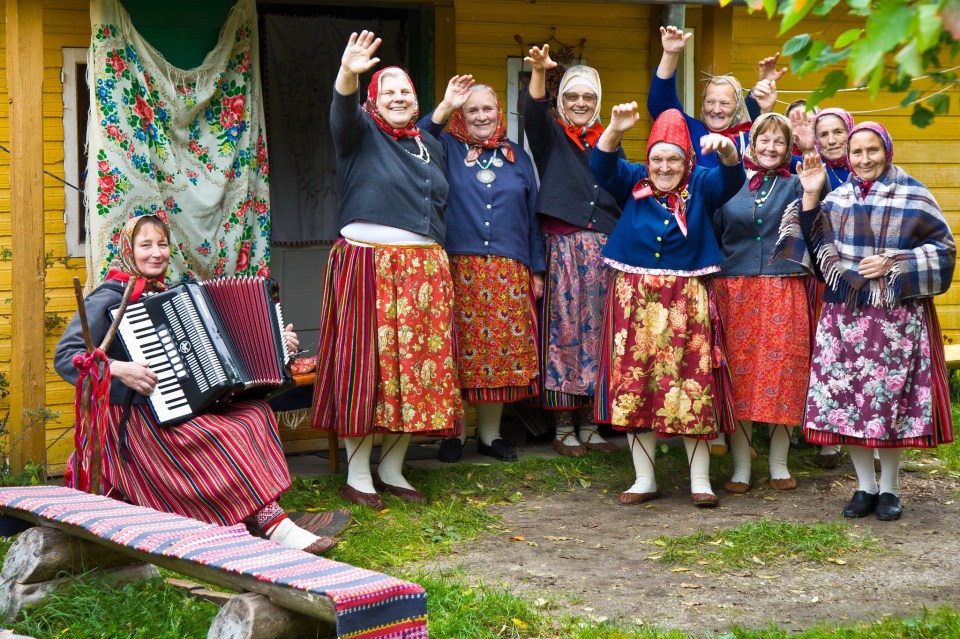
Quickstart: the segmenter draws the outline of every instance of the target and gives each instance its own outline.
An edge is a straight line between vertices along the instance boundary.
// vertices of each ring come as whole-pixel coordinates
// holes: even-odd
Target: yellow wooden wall
[[[603,85],[603,114],[606,121],[612,104],[635,99],[644,105],[653,67],[659,58],[659,24],[662,8],[656,5],[579,3],[539,0],[534,3],[511,0],[492,0],[482,3],[453,0],[453,43],[449,33],[438,33],[438,69],[448,65],[455,48],[456,73],[470,73],[499,90],[505,105],[507,57],[524,55],[529,44],[546,42],[552,34],[558,41],[575,46],[585,37],[584,56],[600,71]],[[871,115],[857,114],[856,119],[878,119],[890,128],[896,147],[896,161],[932,189],[946,212],[953,228],[960,232],[960,188],[956,167],[960,161],[960,115],[955,103],[953,115],[939,116],[932,127],[920,130],[909,125],[910,109],[899,108]],[[60,80],[61,48],[89,46],[88,0],[44,0],[44,49],[43,124],[45,169],[63,176],[62,87]],[[45,243],[50,258],[47,274],[47,311],[69,319],[75,308],[71,280],[74,275],[85,278],[82,259],[64,259],[63,217],[64,187],[49,177],[45,178]],[[733,10],[734,44],[731,48],[732,71],[749,87],[756,79],[756,60],[780,48],[787,38],[777,36],[777,28],[761,14],[750,15],[741,7]],[[61,470],[72,445],[71,437],[73,388],[63,383],[48,364],[47,407],[63,414],[47,428],[48,460],[52,471]],[[10,371],[10,261],[0,252],[0,371]],[[0,250],[17,250],[11,234],[9,191],[9,156],[0,151]],[[938,300],[945,333],[960,342],[960,288],[956,287]],[[850,92],[830,102],[856,112],[896,106],[899,96],[882,96],[873,102],[864,92]],[[4,28],[0,28],[0,145],[9,146],[5,42]],[[808,19],[794,31],[825,32],[829,40],[859,23],[853,19],[835,15],[829,23]],[[631,159],[641,159],[650,122],[645,117],[625,140],[625,148]],[[800,96],[785,91],[812,89],[818,76],[800,79],[789,75],[780,82],[784,102]],[[698,7],[687,7],[686,25],[702,29],[702,12]],[[59,334],[46,337],[48,362]],[[0,400],[0,418],[7,412],[7,400]],[[4,6],[0,3],[0,27],[4,26]],[[297,442],[289,441],[290,448],[300,448]]]

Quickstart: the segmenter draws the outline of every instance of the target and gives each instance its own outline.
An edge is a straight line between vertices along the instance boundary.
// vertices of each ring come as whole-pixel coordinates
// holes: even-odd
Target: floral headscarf
[[[786,178],[790,176],[790,164],[792,157],[789,151],[793,144],[793,133],[788,119],[784,116],[777,113],[766,113],[760,115],[754,123],[750,131],[750,141],[744,156],[744,167],[750,171],[754,172],[750,178],[749,185],[750,190],[754,191],[758,189],[762,183],[764,178],[768,176],[777,175]],[[761,166],[756,155],[755,142],[760,130],[769,120],[777,120],[782,126],[777,130],[786,130],[786,149],[779,165],[773,168],[768,168]]]
[[[468,145],[468,151],[465,160],[468,164],[477,160],[483,149],[500,149],[505,159],[509,162],[515,162],[514,152],[507,138],[507,126],[496,91],[487,85],[475,84],[470,91],[488,91],[494,96],[498,117],[497,126],[492,136],[484,140],[480,140],[470,135],[462,109],[456,110],[450,118],[448,129],[451,135],[458,140]]]
[[[696,155],[690,139],[688,127],[682,113],[676,109],[669,109],[657,117],[651,129],[647,144],[647,164],[654,148],[660,144],[665,143],[682,151],[685,163],[683,175],[675,188],[668,191],[660,191],[649,177],[641,179],[633,188],[633,197],[638,200],[646,197],[653,196],[659,199],[666,198],[666,208],[672,212],[684,236],[687,236],[686,213],[686,202],[689,197],[688,185],[692,171],[696,163]]]
[[[816,127],[821,118],[832,115],[840,118],[843,122],[847,130],[849,141],[849,136],[854,128],[854,120],[852,116],[848,111],[838,108],[832,107],[821,110],[816,116],[813,123],[814,135],[814,144],[817,151],[825,163],[832,168],[850,169],[846,153],[837,160],[828,160],[825,156],[816,132]]]
[[[416,124],[419,117],[419,106],[415,107],[413,116],[407,126],[401,129],[396,128],[385,121],[379,111],[377,100],[381,87],[382,78],[385,73],[389,75],[401,75],[407,79],[416,100],[416,92],[412,81],[407,73],[399,67],[391,66],[376,71],[372,77],[367,90],[367,99],[363,105],[363,109],[377,124],[381,129],[396,140],[405,137],[419,138],[421,134]]]
[[[726,84],[733,87],[736,101],[733,115],[727,129],[715,132],[729,138],[737,144],[736,136],[740,133],[750,130],[749,115],[747,111],[741,83],[731,74],[710,77],[703,89],[701,97],[701,111],[700,120],[705,122],[705,102],[707,89],[712,85],[721,85]],[[738,150],[741,145],[737,145]]]
[[[132,302],[136,302],[145,291],[164,290],[166,286],[162,278],[152,278],[145,275],[137,268],[134,255],[134,243],[136,227],[144,218],[152,218],[162,226],[168,239],[171,237],[168,224],[161,216],[153,215],[145,215],[129,218],[120,233],[119,242],[119,249],[116,256],[111,264],[106,279],[127,282],[132,278],[136,280],[131,298]]]
[[[598,72],[594,68],[584,65],[574,65],[567,69],[560,82],[556,98],[558,119],[568,135],[581,149],[585,150],[584,141],[592,147],[596,145],[596,141],[600,136],[604,129],[600,122],[599,116],[601,109],[602,90]],[[583,127],[576,126],[572,124],[565,110],[563,103],[563,95],[571,88],[579,85],[588,87],[597,94],[597,101],[595,109],[590,118],[591,125]]]

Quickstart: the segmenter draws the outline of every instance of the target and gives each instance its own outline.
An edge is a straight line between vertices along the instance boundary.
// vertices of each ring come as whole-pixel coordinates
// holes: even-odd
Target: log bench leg
[[[329,623],[276,606],[267,597],[254,593],[245,593],[232,598],[223,606],[211,625],[206,639],[325,639],[335,637],[335,631]]]

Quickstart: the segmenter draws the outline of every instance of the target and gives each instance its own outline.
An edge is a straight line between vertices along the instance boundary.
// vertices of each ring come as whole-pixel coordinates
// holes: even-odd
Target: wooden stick
[[[94,346],[90,332],[87,318],[83,293],[82,286],[78,277],[73,277],[73,282],[75,294],[77,300],[78,312],[84,339],[88,353],[93,353]]]
[[[82,287],[78,277],[74,277],[73,281],[75,294],[77,301],[78,314],[88,356],[95,350],[87,319]],[[85,424],[92,433],[90,426],[91,418],[92,382],[88,376],[83,382],[81,390],[81,424],[77,424],[76,428],[82,428]],[[82,454],[81,448],[75,446],[75,454],[74,458],[77,464],[81,464]]]
[[[131,277],[128,282],[123,294],[119,308],[100,346],[101,351],[106,352],[115,336],[120,322],[126,310],[133,292],[136,278]],[[101,458],[101,443],[95,431],[91,426],[91,460],[89,493],[99,494],[100,490]],[[86,420],[90,419],[89,393],[84,393],[88,399],[86,410]],[[109,360],[104,364],[109,367]]]

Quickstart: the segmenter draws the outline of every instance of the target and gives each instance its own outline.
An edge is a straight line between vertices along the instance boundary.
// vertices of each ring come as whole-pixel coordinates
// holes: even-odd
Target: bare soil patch
[[[531,600],[551,600],[555,612],[681,630],[697,637],[725,631],[736,625],[745,628],[765,628],[772,623],[798,631],[823,622],[873,621],[884,615],[903,616],[947,604],[960,605],[960,534],[960,482],[951,477],[923,472],[903,472],[901,482],[905,516],[898,522],[881,522],[872,517],[851,521],[853,531],[870,532],[878,539],[877,550],[844,554],[845,564],[802,562],[789,558],[747,568],[711,572],[693,564],[690,571],[674,572],[676,566],[645,558],[659,553],[654,539],[730,529],[749,519],[767,518],[807,523],[843,519],[841,509],[857,487],[850,464],[831,471],[800,473],[798,490],[788,493],[772,492],[763,480],[746,496],[724,494],[718,476],[713,479],[722,503],[714,510],[699,510],[691,504],[684,477],[661,483],[662,498],[639,506],[619,506],[616,492],[589,487],[579,491],[526,499],[521,503],[496,508],[504,522],[504,531],[460,546],[456,554],[444,556],[425,567],[440,570],[462,569],[468,580],[521,593]]]

